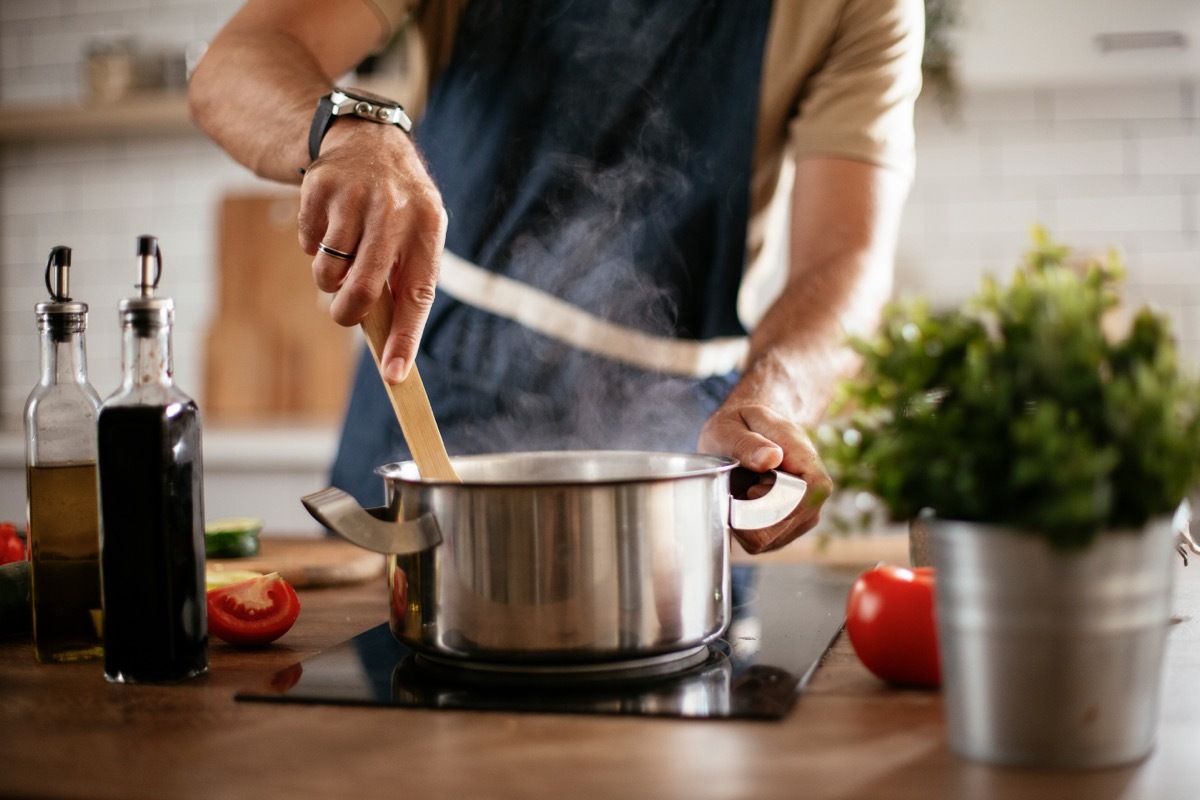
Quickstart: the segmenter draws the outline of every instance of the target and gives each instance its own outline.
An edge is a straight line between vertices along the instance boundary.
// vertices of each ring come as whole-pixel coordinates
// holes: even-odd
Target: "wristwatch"
[[[313,162],[317,159],[322,141],[335,118],[342,116],[353,116],[379,123],[395,125],[407,133],[411,133],[412,121],[398,102],[362,90],[336,88],[327,95],[321,97],[310,127],[309,140],[309,154]]]

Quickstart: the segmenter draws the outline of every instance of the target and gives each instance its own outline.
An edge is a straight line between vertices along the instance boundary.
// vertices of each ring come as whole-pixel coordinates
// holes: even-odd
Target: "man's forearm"
[[[377,44],[383,32],[374,14],[362,3],[347,3],[336,0],[307,0],[302,4],[287,0],[250,0],[214,39],[189,82],[189,112],[194,122],[229,154],[263,178],[295,183],[300,181],[300,169],[308,166],[307,136],[318,98],[330,89],[333,79],[350,70]]]
[[[314,100],[327,90],[329,83],[305,48],[285,34],[273,33],[250,34],[230,32],[217,38],[212,45],[214,51],[201,60],[192,78],[189,90],[189,111],[194,122],[232,157],[261,177],[284,182],[299,183],[301,176],[299,169],[308,165],[307,132],[315,107]]]
[[[750,335],[750,352],[743,376],[727,402],[765,404],[802,426],[813,426],[821,419],[839,380],[856,368],[857,358],[847,343],[848,334],[867,334],[872,330],[891,291],[895,234],[908,183],[903,177],[863,163],[831,160],[799,163],[793,208],[791,260],[787,285]]]
[[[300,248],[313,257],[313,280],[319,290],[333,294],[329,314],[339,325],[358,325],[377,304],[383,292],[391,292],[395,309],[381,359],[387,381],[402,381],[415,358],[418,343],[435,291],[447,220],[441,197],[409,135],[399,128],[349,116],[328,128],[316,159],[311,159],[307,139],[319,98],[329,90],[335,78],[351,70],[387,36],[386,24],[367,3],[338,0],[249,0],[216,37],[192,76],[188,104],[195,122],[237,160],[262,177],[301,184],[297,223]]]
[[[807,287],[801,286],[792,291],[785,290],[784,296],[762,320],[750,338],[750,352],[741,378],[726,402],[739,403],[758,403],[769,407],[800,425],[811,427],[820,420],[832,396],[837,382],[851,373],[858,360],[846,341],[846,332],[840,320],[826,316],[827,308],[816,310],[814,303],[805,299],[809,294]]]

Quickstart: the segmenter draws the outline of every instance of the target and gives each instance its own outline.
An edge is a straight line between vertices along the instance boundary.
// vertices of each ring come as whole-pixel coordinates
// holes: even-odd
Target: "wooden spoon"
[[[450,461],[415,363],[407,376],[400,384],[391,384],[384,380],[385,387],[404,436],[422,478],[426,480],[461,482]],[[390,290],[385,290],[378,301],[360,324],[380,374],[383,378],[382,354],[390,328],[394,305]]]

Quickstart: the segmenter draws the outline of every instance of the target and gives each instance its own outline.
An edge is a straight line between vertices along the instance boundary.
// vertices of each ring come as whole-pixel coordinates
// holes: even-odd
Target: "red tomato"
[[[266,575],[215,588],[207,592],[208,629],[211,634],[231,644],[243,646],[263,645],[278,639],[292,627],[300,612],[299,599],[294,589],[276,573]]]
[[[0,564],[12,563],[27,559],[26,547],[24,541],[18,536],[15,524],[3,521],[0,525]]]
[[[890,683],[903,686],[936,687],[942,682],[934,613],[934,570],[928,567],[911,569],[893,566],[879,566],[864,572],[855,582],[848,597],[846,631],[860,660],[875,675]]]

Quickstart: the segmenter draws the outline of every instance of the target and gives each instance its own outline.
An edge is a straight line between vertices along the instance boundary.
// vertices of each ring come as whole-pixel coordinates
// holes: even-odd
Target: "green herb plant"
[[[1118,253],[1068,266],[1070,251],[1035,228],[1033,246],[1007,285],[986,278],[978,294],[959,308],[935,313],[921,299],[890,303],[876,337],[852,343],[864,362],[859,375],[840,386],[831,421],[818,431],[818,444],[839,488],[866,491],[881,500],[891,518],[904,521],[929,508],[938,517],[1011,526],[1039,533],[1060,549],[1085,547],[1101,529],[1140,529],[1153,517],[1172,513],[1200,476],[1200,382],[1180,370],[1167,320],[1144,307],[1133,316],[1128,331],[1114,336],[1108,329],[1118,309],[1118,286],[1125,272]]]

